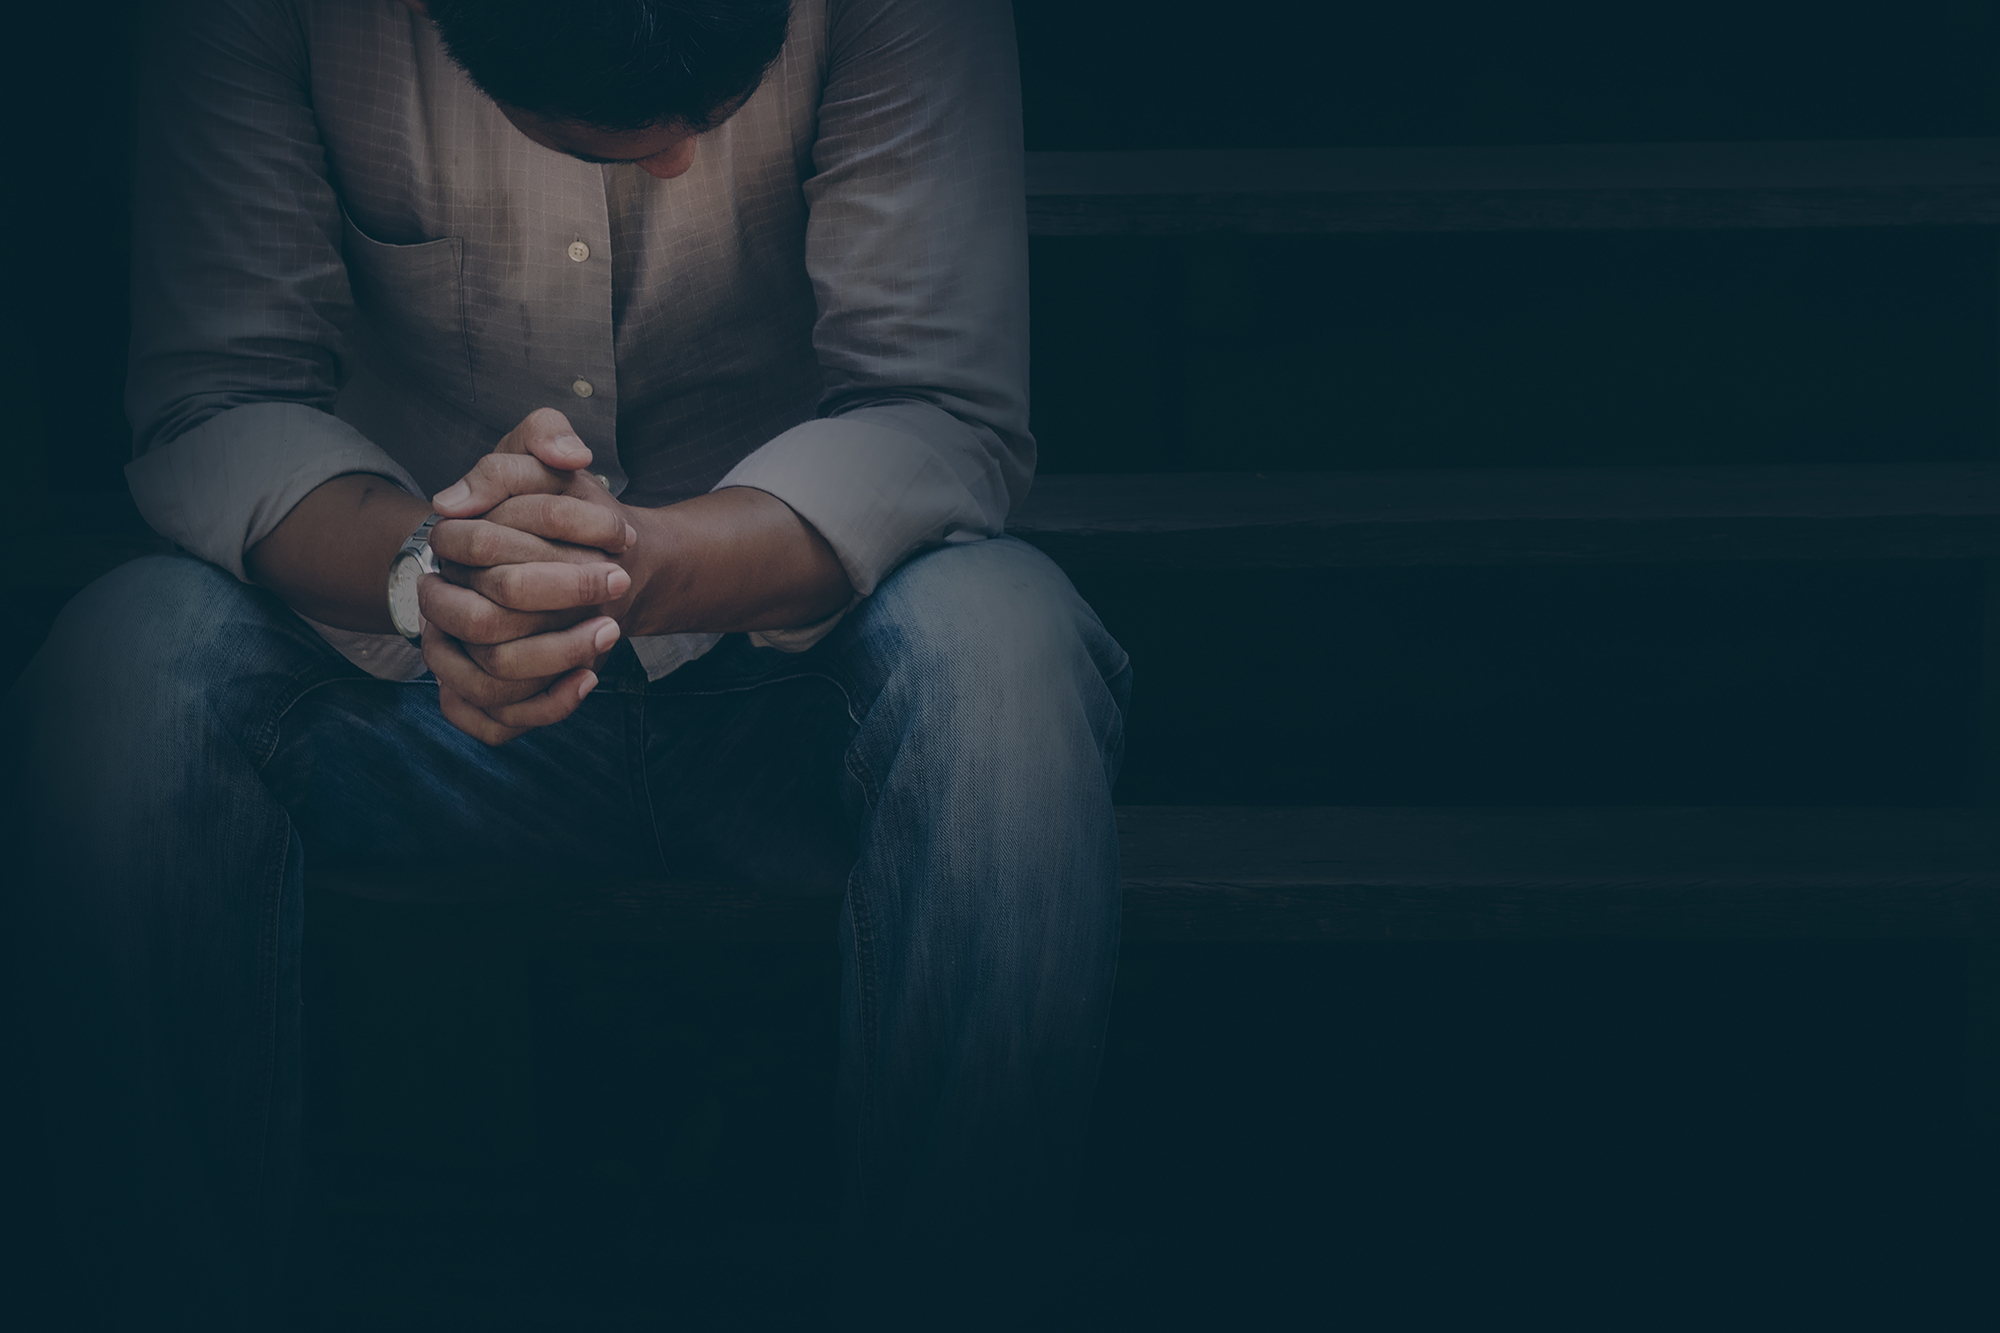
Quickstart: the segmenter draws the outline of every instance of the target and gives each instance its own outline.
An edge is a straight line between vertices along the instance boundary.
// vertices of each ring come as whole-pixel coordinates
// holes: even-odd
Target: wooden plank
[[[2000,463],[1881,466],[1746,466],[1041,476],[1008,528],[1070,568],[1223,569],[1638,561],[1899,558],[1968,559],[2000,556]]]
[[[1633,937],[1651,938],[1993,936],[2000,928],[2000,821],[1986,811],[1714,808],[1448,809],[1135,807],[1119,812],[1126,853],[1126,928],[1130,938],[1361,939]]]
[[[1117,152],[1028,154],[1027,201],[1030,232],[1041,235],[1352,232],[1938,225],[2000,224],[2000,138],[1968,139]]]
[[[1979,810],[1735,809],[1491,809],[1128,807],[1118,812],[1125,863],[1125,930],[1132,939],[1416,939],[1593,937],[1718,938],[2000,936],[2000,816]],[[830,892],[791,894],[713,884],[630,882],[586,890],[566,885],[443,885],[432,879],[319,870],[314,887],[384,900],[540,901],[536,931],[572,939],[832,939],[839,902]]]

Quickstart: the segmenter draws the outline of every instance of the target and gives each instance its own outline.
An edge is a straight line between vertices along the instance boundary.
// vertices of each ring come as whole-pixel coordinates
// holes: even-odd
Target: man
[[[196,0],[163,21],[142,86],[135,225],[131,488],[144,515],[187,553],[129,563],[76,598],[13,694],[8,725],[26,748],[34,888],[48,933],[48,1012],[63,1016],[54,1089],[64,1193],[105,1266],[147,1264],[142,1306],[199,1310],[208,1327],[263,1324],[297,1204],[303,869],[318,861],[473,885],[690,873],[764,885],[843,884],[840,1112],[850,1237],[885,1271],[922,1252],[964,1260],[1048,1223],[1074,1167],[1097,1065],[1118,944],[1117,852],[1109,800],[1130,676],[1125,656],[1050,562],[1000,531],[1033,471],[1025,386],[1025,232],[1012,23],[997,0],[437,0]]]

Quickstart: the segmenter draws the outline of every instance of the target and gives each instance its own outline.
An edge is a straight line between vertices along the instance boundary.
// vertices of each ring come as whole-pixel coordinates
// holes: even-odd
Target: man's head
[[[419,7],[431,16],[449,53],[528,137],[552,149],[590,160],[636,162],[658,177],[676,176],[692,165],[695,136],[719,124],[747,101],[780,51],[786,32],[791,0],[430,0]]]

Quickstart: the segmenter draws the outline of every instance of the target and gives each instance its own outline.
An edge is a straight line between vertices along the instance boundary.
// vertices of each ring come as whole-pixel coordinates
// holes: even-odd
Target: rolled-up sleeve
[[[310,100],[305,32],[300,15],[284,0],[187,0],[159,15],[140,87],[134,195],[133,329],[126,403],[137,455],[126,472],[138,508],[159,533],[244,578],[243,558],[312,488],[343,473],[375,472],[416,493],[415,482],[382,450],[333,414],[354,311],[341,249],[341,215]]]
[[[1027,397],[1027,251],[1018,73],[1010,5],[1003,0],[834,0],[830,7],[827,75],[808,182],[807,263],[818,303],[814,339],[825,386],[817,415],[756,449],[717,484],[760,488],[785,501],[827,539],[858,595],[866,595],[903,560],[925,545],[997,535],[1031,480],[1034,458]]]

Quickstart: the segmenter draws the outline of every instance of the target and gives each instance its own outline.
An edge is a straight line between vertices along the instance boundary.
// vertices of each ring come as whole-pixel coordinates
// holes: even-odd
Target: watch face
[[[400,554],[392,566],[388,582],[388,598],[392,621],[397,631],[408,638],[416,638],[422,629],[417,594],[418,582],[425,571],[418,557]]]

